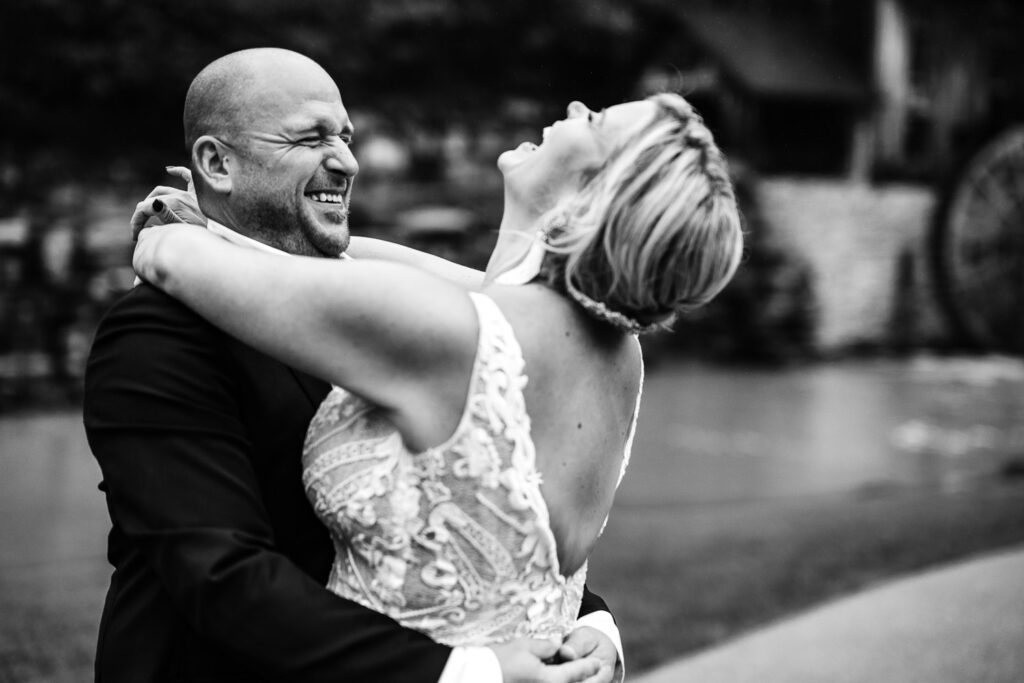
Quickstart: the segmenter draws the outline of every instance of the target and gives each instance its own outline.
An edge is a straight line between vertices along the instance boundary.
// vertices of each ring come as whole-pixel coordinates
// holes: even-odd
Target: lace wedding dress
[[[309,428],[303,453],[304,484],[317,514],[330,531],[337,552],[327,587],[339,596],[356,601],[448,645],[484,645],[523,636],[559,637],[570,631],[578,615],[587,565],[565,578],[561,573],[544,497],[522,391],[527,381],[521,350],[511,328],[495,303],[483,294],[472,294],[479,321],[479,339],[466,408],[455,433],[443,444],[418,454],[407,451],[396,429],[377,408],[342,389],[335,387],[320,407]],[[635,412],[620,476],[625,470],[636,419]]]

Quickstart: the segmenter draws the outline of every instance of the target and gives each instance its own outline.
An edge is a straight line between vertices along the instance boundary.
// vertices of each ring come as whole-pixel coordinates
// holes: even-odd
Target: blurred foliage
[[[0,188],[30,194],[63,179],[136,177],[139,168],[160,168],[169,159],[182,157],[180,112],[187,86],[197,71],[217,57],[241,48],[272,45],[301,51],[321,63],[336,78],[358,124],[361,113],[380,115],[429,130],[459,122],[475,128],[495,119],[514,118],[524,100],[531,119],[549,120],[572,98],[607,105],[634,92],[640,72],[679,36],[677,16],[688,7],[744,8],[780,16],[800,16],[835,38],[835,43],[861,63],[870,45],[864,3],[833,0],[525,0],[510,2],[470,0],[178,0],[5,0],[0,8],[0,126],[9,133],[0,140]],[[1015,0],[942,0],[942,7],[960,8],[966,28],[986,31],[999,54],[993,66],[1007,78],[1022,54],[1018,38],[1023,10]]]
[[[181,155],[180,111],[190,79],[206,64],[225,53],[248,47],[277,46],[301,51],[322,64],[337,80],[357,119],[360,111],[373,110],[429,122],[478,121],[492,117],[517,96],[561,108],[569,98],[611,101],[628,92],[646,57],[644,40],[651,22],[642,4],[611,0],[523,0],[513,3],[482,3],[475,0],[334,0],[222,0],[215,2],[196,0],[87,0],[5,0],[0,15],[0,126],[17,134],[5,136],[0,146],[0,161],[28,177],[71,178],[86,174],[130,172],[132,165],[149,158],[167,160],[169,151]]]

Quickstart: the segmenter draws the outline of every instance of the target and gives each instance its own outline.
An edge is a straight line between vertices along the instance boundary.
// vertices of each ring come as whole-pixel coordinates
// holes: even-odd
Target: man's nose
[[[325,167],[330,171],[340,173],[350,177],[356,175],[359,170],[359,166],[347,143],[343,141],[339,141],[331,146],[331,151],[325,161]]]
[[[575,118],[584,116],[590,111],[588,107],[579,101],[571,101],[567,107],[567,116],[570,118]]]

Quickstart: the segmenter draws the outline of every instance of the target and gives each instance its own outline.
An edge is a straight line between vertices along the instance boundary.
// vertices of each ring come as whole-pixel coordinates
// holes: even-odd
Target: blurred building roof
[[[867,97],[868,89],[863,79],[827,42],[825,37],[808,26],[786,23],[764,15],[724,10],[687,8],[680,12],[681,19],[697,43],[742,87],[757,95],[776,97],[792,97],[853,103],[861,101]]]

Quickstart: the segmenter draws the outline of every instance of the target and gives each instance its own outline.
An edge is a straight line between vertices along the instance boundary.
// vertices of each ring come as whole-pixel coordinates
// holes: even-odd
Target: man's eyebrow
[[[335,122],[324,118],[317,117],[293,121],[288,127],[294,134],[299,134],[311,132],[315,132],[324,136],[333,135],[337,129]],[[344,135],[352,135],[354,132],[354,127],[350,120],[346,119],[340,130],[337,134]]]

